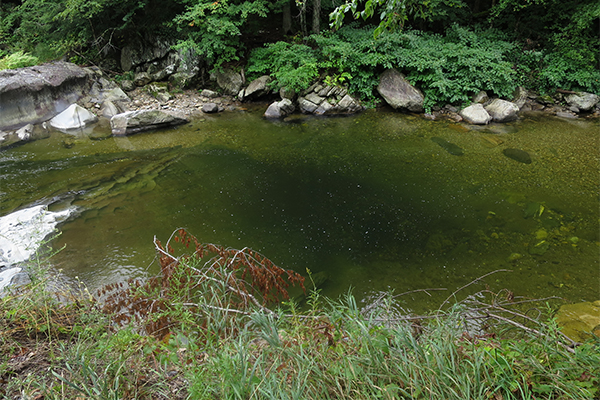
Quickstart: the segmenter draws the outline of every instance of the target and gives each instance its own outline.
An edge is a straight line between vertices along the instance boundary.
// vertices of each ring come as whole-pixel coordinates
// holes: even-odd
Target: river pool
[[[36,204],[48,204],[51,211],[76,208],[74,215],[58,227],[63,233],[51,242],[55,248],[66,247],[52,258],[53,268],[69,279],[80,280],[92,288],[130,277],[145,277],[159,272],[154,259],[153,236],[165,242],[175,228],[184,227],[202,241],[258,250],[278,265],[305,274],[307,269],[328,274],[322,293],[335,298],[351,289],[361,299],[383,290],[393,290],[397,293],[426,288],[446,288],[445,292],[416,293],[405,297],[407,307],[419,310],[434,307],[456,289],[493,270],[506,269],[513,271],[497,273],[483,281],[494,291],[506,287],[518,295],[533,297],[560,296],[572,301],[596,301],[600,293],[599,237],[600,125],[598,121],[562,119],[532,114],[512,123],[478,127],[384,111],[370,111],[351,117],[294,116],[284,121],[266,121],[261,116],[262,109],[230,112],[207,116],[175,129],[93,141],[84,134],[51,133],[50,137],[0,152],[0,216]],[[531,163],[520,162],[506,156],[506,149],[524,150],[531,156]]]

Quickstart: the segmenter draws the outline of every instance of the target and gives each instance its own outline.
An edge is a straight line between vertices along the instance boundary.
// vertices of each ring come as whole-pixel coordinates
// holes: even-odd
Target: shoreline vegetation
[[[33,264],[30,284],[13,289],[0,300],[2,314],[0,377],[0,393],[3,398],[42,399],[263,399],[375,399],[600,399],[600,340],[592,335],[585,343],[577,343],[562,334],[551,317],[558,299],[524,299],[504,290],[495,293],[485,288],[485,278],[508,271],[494,271],[453,292],[434,312],[420,316],[404,313],[401,294],[386,293],[361,309],[350,292],[336,300],[323,298],[308,279],[280,268],[261,255],[249,249],[226,249],[217,245],[200,243],[184,230],[176,231],[164,245],[154,240],[162,274],[145,282],[134,281],[106,286],[93,295],[85,291],[52,290],[44,260]],[[308,289],[302,304],[286,297],[293,284]]]

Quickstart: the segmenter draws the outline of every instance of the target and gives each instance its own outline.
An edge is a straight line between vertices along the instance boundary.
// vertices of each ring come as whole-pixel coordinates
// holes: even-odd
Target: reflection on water
[[[394,289],[400,292],[422,288],[448,288],[450,292],[487,272],[504,267],[514,272],[495,275],[487,282],[494,287],[507,287],[519,294],[537,296],[559,295],[575,301],[597,299],[599,289],[598,123],[529,117],[511,124],[478,127],[433,121],[395,113],[369,112],[354,117],[338,118],[295,117],[292,121],[268,122],[253,113],[222,114],[172,130],[97,141],[81,138],[65,147],[63,134],[0,153],[2,214],[37,201],[52,203],[55,210],[73,204],[81,212],[64,225],[55,246],[67,246],[53,261],[68,275],[77,275],[91,286],[133,276],[157,273],[151,241],[155,235],[164,242],[175,228],[184,227],[203,241],[234,247],[248,246],[265,254],[282,267],[316,272],[325,271],[330,276],[323,292],[334,297],[353,287],[359,298],[372,291]],[[504,149],[525,150],[531,158],[531,165],[506,157]],[[448,293],[432,298],[419,294],[412,300],[424,307],[437,305]]]

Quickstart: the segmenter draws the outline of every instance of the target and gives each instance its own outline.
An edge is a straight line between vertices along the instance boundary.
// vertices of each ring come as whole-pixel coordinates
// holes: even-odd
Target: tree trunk
[[[307,0],[296,0],[297,3],[300,7],[300,21],[301,29],[303,37],[307,36],[306,15],[306,1],[309,1]]]
[[[321,0],[313,0],[313,19],[312,30],[314,34],[318,34],[320,33],[320,29],[321,7]]]
[[[291,33],[291,1],[294,1],[292,0],[288,0],[283,6],[283,34],[286,34]]]

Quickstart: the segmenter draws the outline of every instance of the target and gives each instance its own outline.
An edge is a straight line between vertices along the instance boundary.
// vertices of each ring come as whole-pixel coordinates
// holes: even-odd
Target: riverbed
[[[599,236],[599,163],[600,125],[597,120],[571,120],[530,113],[511,123],[478,127],[447,121],[431,121],[421,117],[379,110],[346,117],[319,117],[296,115],[282,121],[263,120],[259,108],[207,115],[179,128],[94,141],[84,133],[52,132],[50,137],[0,152],[0,216],[34,205],[47,204],[50,211],[75,210],[70,218],[58,226],[61,234],[50,242],[55,249],[65,248],[51,259],[52,268],[65,279],[84,282],[90,289],[131,277],[146,277],[158,273],[152,238],[165,242],[176,228],[183,227],[202,241],[236,248],[249,247],[272,259],[277,265],[300,272],[325,273],[328,277],[321,293],[334,298],[351,289],[360,300],[384,290],[403,292],[426,288],[446,290],[419,292],[403,297],[408,308],[422,310],[436,306],[454,290],[491,271],[503,269],[512,271],[495,273],[476,287],[507,288],[519,296],[536,297],[559,296],[571,301],[594,301],[600,293]],[[507,149],[523,150],[530,156],[530,164],[507,157]]]

